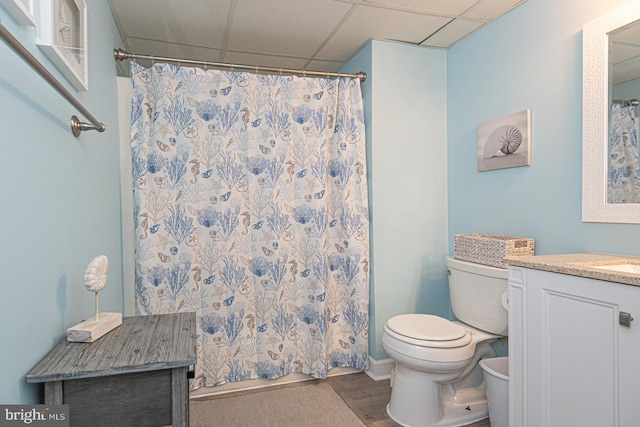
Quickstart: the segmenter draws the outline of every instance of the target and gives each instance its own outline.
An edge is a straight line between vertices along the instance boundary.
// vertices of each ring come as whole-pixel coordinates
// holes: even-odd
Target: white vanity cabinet
[[[580,427],[587,426],[610,427],[634,427],[640,425],[640,287],[535,269],[509,266],[509,426],[514,427]],[[625,312],[638,319],[624,327]]]

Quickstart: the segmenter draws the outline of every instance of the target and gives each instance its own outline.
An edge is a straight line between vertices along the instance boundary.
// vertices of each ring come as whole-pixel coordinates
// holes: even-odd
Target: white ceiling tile
[[[135,53],[144,55],[159,56],[174,58],[190,59],[217,62],[221,61],[219,59],[221,51],[217,49],[206,48],[186,45],[176,44],[136,38],[130,38],[128,47],[127,48],[130,53]]]
[[[498,17],[505,14],[518,5],[525,2],[522,0],[480,0],[478,4],[471,9],[464,15],[465,17],[489,20],[493,20]]]
[[[427,46],[447,48],[456,42],[485,24],[481,22],[460,19],[456,19],[422,43],[423,46]]]
[[[628,81],[638,78],[638,71],[636,71],[640,69],[640,57],[636,57],[622,63],[618,64],[613,68],[612,77],[612,82],[614,85]]]
[[[307,61],[303,58],[298,58],[270,55],[265,55],[242,52],[227,51],[224,58],[224,62],[229,63],[247,65],[252,65],[279,68],[287,68],[298,69],[302,68]]]
[[[316,60],[312,60],[305,68],[309,70],[318,71],[339,72],[342,67],[345,64],[342,62],[326,61]]]
[[[488,21],[524,2],[523,0],[107,0],[129,52],[224,62],[259,64],[297,68],[306,66],[324,71],[340,66],[371,39],[397,41],[418,45],[429,38],[423,45],[437,47],[447,47]],[[463,20],[450,20],[462,13]]]
[[[221,49],[231,0],[117,0],[109,0],[112,8],[116,10],[117,18],[123,32],[128,37],[138,37],[184,43],[189,43]]]
[[[372,5],[379,4],[413,10],[453,16],[456,16],[461,14],[480,0],[364,0],[364,3]]]
[[[340,21],[352,6],[351,4],[326,0],[271,0],[267,2],[263,0],[242,0],[237,3],[229,36],[228,50],[247,51],[296,56],[311,56],[331,33]]]
[[[620,42],[637,43],[638,40],[640,40],[640,21],[636,21],[632,23],[621,28],[615,30],[609,33],[609,39],[615,42]]]
[[[432,16],[407,12],[363,6],[358,6],[354,13],[352,13],[314,59],[324,59],[342,61],[346,60],[370,39],[399,41],[414,44],[418,44],[449,22],[450,18]]]
[[[640,46],[636,45],[633,45],[617,43],[612,46],[612,47],[609,53],[609,62],[615,64],[629,59],[636,56],[640,56]]]

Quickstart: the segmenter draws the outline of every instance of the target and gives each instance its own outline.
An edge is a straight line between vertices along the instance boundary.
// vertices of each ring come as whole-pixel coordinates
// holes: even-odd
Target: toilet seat
[[[390,318],[385,325],[385,332],[399,340],[416,346],[436,348],[452,348],[466,346],[471,342],[471,334],[463,327],[439,316],[424,314],[404,314]]]

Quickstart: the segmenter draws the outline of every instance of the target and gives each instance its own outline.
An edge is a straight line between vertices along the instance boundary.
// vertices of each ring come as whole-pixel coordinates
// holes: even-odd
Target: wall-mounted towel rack
[[[104,124],[98,121],[83,105],[79,103],[67,89],[44,67],[0,22],[0,36],[6,43],[10,47],[19,55],[42,77],[61,95],[71,104],[87,119],[92,123],[87,123],[81,122],[76,115],[72,115],[70,125],[74,136],[78,137],[82,131],[89,130],[95,130],[102,133],[106,128]]]

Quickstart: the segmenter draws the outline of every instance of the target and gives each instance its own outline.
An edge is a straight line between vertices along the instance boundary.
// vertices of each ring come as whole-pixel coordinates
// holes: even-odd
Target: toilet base
[[[393,374],[394,380],[390,402],[387,406],[387,414],[397,423],[406,427],[444,427],[463,426],[474,423],[488,417],[489,413],[482,373],[478,366],[466,379],[454,384],[440,384],[434,380],[434,374],[429,374],[397,365]]]
[[[486,402],[478,402],[468,405],[444,404],[445,416],[441,421],[434,425],[434,427],[453,427],[464,426],[475,423],[484,419],[488,418],[488,410]],[[405,427],[414,427],[413,425],[405,424],[402,421],[395,418],[389,408],[390,404],[386,406],[387,413],[392,420]],[[486,415],[478,417],[478,415],[486,411]]]

